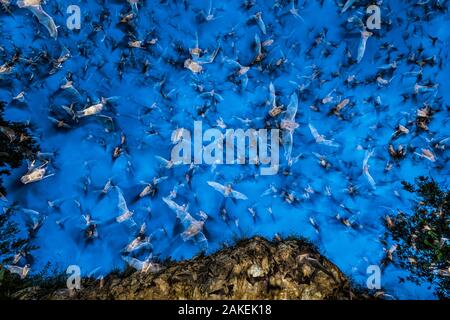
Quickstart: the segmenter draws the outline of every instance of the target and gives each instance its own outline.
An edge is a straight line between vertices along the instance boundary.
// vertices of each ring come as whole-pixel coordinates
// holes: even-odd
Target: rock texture
[[[348,299],[361,297],[353,292],[347,279],[337,267],[318,253],[311,245],[301,240],[296,239],[272,242],[258,237],[239,242],[234,247],[221,250],[214,254],[180,262],[172,262],[165,265],[164,269],[155,274],[136,272],[130,274],[110,275],[102,281],[84,280],[81,290],[75,291],[63,288],[45,292],[40,287],[31,287],[16,293],[14,297],[20,299]]]

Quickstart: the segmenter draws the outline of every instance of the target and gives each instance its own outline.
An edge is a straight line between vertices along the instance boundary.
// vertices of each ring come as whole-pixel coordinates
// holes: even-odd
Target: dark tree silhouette
[[[3,185],[2,176],[10,174],[10,169],[19,167],[25,159],[33,159],[38,150],[38,146],[30,134],[28,125],[21,123],[8,121],[4,119],[4,115],[5,103],[0,101],[0,194],[2,198],[6,195],[6,190]],[[19,231],[17,225],[10,219],[15,211],[14,205],[3,209],[0,213],[0,262],[10,260],[12,254],[24,248],[26,241],[17,237]]]
[[[408,270],[413,274],[408,279],[418,283],[428,281],[436,286],[436,296],[445,299],[450,298],[450,190],[442,190],[434,180],[426,177],[417,177],[414,185],[403,181],[404,188],[417,196],[416,203],[411,214],[400,212],[396,217],[387,217],[386,222],[387,229],[386,238],[391,238],[397,246],[395,254],[401,267]]]
[[[24,249],[28,242],[24,239],[18,238],[17,235],[19,231],[17,224],[11,220],[11,216],[13,215],[14,211],[14,206],[7,208],[0,213],[0,256],[4,262],[11,260],[13,253]]]
[[[0,191],[2,195],[6,195],[6,191],[3,185],[2,176],[10,174],[10,169],[19,167],[24,159],[33,159],[38,150],[36,143],[29,133],[29,126],[23,123],[13,122],[5,120],[3,116],[5,107],[5,103],[0,100]]]

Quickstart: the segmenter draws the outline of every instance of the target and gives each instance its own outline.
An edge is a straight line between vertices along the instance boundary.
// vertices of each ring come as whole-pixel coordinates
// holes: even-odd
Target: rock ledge
[[[166,263],[163,270],[157,273],[126,272],[120,275],[111,274],[101,282],[87,279],[83,280],[81,290],[75,291],[63,288],[50,291],[35,287],[24,289],[13,295],[17,299],[309,299],[351,299],[363,297],[352,289],[348,280],[336,266],[319,254],[313,246],[305,241],[297,239],[290,239],[272,242],[259,237],[243,240],[232,247],[223,249],[211,255],[197,257],[190,260]]]

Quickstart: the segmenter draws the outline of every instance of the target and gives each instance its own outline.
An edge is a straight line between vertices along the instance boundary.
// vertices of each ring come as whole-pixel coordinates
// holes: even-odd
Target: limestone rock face
[[[73,291],[63,288],[49,292],[40,292],[39,288],[28,288],[15,294],[15,298],[24,299],[344,299],[359,298],[352,291],[348,280],[336,266],[322,256],[309,244],[301,240],[288,240],[272,242],[257,237],[237,243],[232,247],[221,250],[214,254],[180,262],[168,263],[158,274],[135,272],[128,275],[110,275],[101,281],[83,280],[81,290]]]

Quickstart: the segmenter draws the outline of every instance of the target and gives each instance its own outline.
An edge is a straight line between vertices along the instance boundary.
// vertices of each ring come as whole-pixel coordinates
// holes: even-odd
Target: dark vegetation
[[[9,300],[14,299],[14,294],[22,290],[33,290],[34,288],[38,288],[41,295],[48,294],[60,288],[65,286],[67,277],[67,275],[55,269],[51,269],[51,264],[47,263],[46,267],[38,273],[23,279],[22,279],[17,275],[9,272],[0,265],[0,300]]]
[[[407,279],[419,283],[427,281],[435,285],[437,298],[446,299],[450,298],[450,193],[448,189],[444,190],[432,179],[425,177],[418,177],[413,185],[403,181],[404,189],[416,195],[416,201],[411,214],[400,212],[394,217],[387,217],[386,222],[387,229],[386,237],[392,239],[397,247],[394,253],[401,267],[410,271],[412,275]]]
[[[10,174],[10,169],[18,168],[25,159],[33,159],[38,150],[38,146],[30,134],[29,125],[22,123],[9,121],[4,119],[5,102],[0,101],[0,190],[1,196],[6,196],[6,191],[3,185],[2,176]]]
[[[0,101],[0,193],[1,201],[6,201],[6,190],[4,186],[2,177],[10,174],[10,170],[21,166],[24,160],[32,160],[39,149],[34,139],[31,137],[29,125],[22,123],[9,121],[4,119],[5,103]],[[13,217],[16,211],[15,204],[9,206],[4,206],[0,213],[0,263],[9,263],[14,259],[14,255],[19,252],[28,252],[33,250],[26,239],[19,237],[19,228]],[[7,272],[2,264],[0,264],[0,298],[5,298],[11,288],[16,288],[19,284],[18,277]]]

